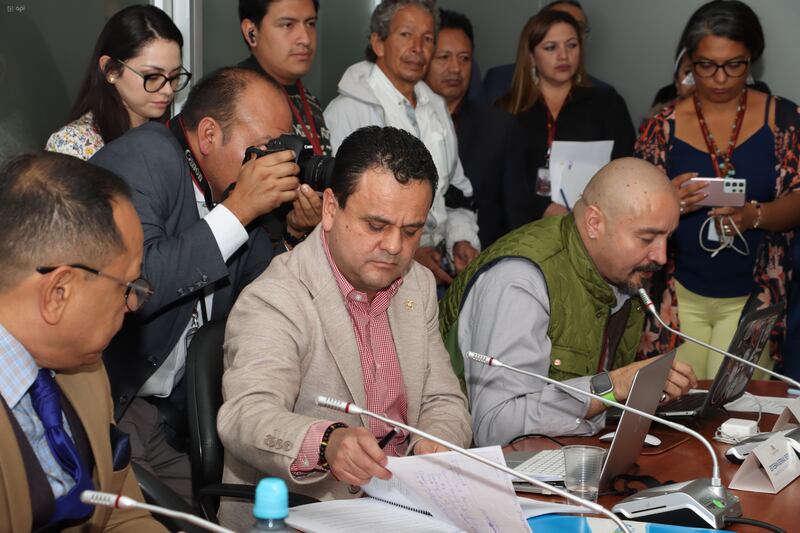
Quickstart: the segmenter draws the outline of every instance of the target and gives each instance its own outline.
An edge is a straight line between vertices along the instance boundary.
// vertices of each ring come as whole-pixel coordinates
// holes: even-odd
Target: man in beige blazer
[[[340,147],[331,186],[323,192],[322,224],[289,253],[276,257],[266,271],[243,291],[228,320],[225,348],[224,403],[218,415],[218,430],[226,451],[223,482],[255,483],[263,476],[279,476],[288,481],[290,490],[322,499],[355,498],[372,476],[387,479],[386,455],[431,453],[445,448],[400,432],[382,451],[376,442],[392,429],[365,417],[337,413],[315,406],[318,394],[341,399],[396,418],[462,446],[470,445],[471,430],[466,401],[454,376],[438,330],[438,313],[433,274],[413,260],[436,186],[436,167],[421,141],[401,129],[372,127],[355,131]],[[224,500],[219,511],[222,523],[237,530],[247,528],[247,510],[242,504]]]
[[[88,488],[142,499],[128,461],[130,453],[126,437],[113,426],[110,389],[100,354],[120,326],[125,312],[142,304],[150,294],[139,276],[143,243],[141,227],[126,185],[111,173],[69,156],[47,153],[17,157],[0,170],[0,226],[5,229],[0,245],[0,531],[59,530],[81,532],[161,532],[166,530],[145,511],[81,507],[80,492]],[[63,458],[64,447],[51,433],[67,434],[73,463]]]

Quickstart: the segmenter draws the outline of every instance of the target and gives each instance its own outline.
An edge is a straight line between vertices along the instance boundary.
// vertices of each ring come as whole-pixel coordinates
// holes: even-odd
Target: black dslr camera
[[[266,146],[266,151],[254,146],[247,148],[244,159],[243,164],[250,160],[252,154],[259,158],[269,154],[292,149],[296,155],[295,163],[301,168],[298,176],[300,183],[309,185],[313,190],[321,192],[330,187],[335,158],[328,156],[319,156],[315,155],[311,146],[306,144],[306,139],[300,136],[284,134],[277,138],[270,141]]]

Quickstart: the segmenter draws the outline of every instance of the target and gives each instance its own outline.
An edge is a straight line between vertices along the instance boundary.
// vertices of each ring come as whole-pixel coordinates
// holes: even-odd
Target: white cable
[[[735,244],[736,236],[728,234],[724,232],[720,236],[720,245],[716,248],[711,248],[706,246],[703,241],[703,236],[708,224],[713,222],[715,217],[708,217],[701,226],[698,236],[700,247],[705,251],[710,253],[713,259],[718,253],[729,247],[741,255],[748,256],[750,252],[749,245],[730,215],[726,217],[720,217],[721,227],[723,228],[728,225],[722,220],[725,218],[734,230],[744,245],[744,250],[739,249]]]
[[[164,515],[191,523],[204,529],[218,533],[236,533],[233,531],[193,515],[157,506],[139,502],[129,497],[125,496],[96,491],[91,491],[87,490],[82,492],[80,496],[81,502],[89,505],[110,507],[120,509],[125,509],[134,508],[146,510],[152,513]]]
[[[763,432],[757,430],[756,434],[739,437],[727,434],[722,431],[722,426],[719,426],[715,431],[714,440],[728,444],[736,444]],[[745,391],[743,395],[750,398],[755,402],[758,407],[758,414],[757,419],[755,422],[757,427],[761,421],[763,410],[763,405],[759,397],[750,393]]]
[[[757,426],[760,422],[762,417],[763,409],[763,405],[760,398],[757,396],[745,391],[744,395],[750,398],[755,401],[758,406],[758,416],[756,422]]]

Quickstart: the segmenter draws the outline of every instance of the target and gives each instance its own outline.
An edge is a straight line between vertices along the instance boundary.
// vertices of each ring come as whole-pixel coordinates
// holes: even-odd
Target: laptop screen
[[[776,304],[763,309],[751,312],[743,317],[729,347],[729,352],[755,364],[759,359],[767,343],[771,331],[783,307],[782,305]],[[755,369],[750,366],[730,358],[725,358],[722,363],[709,390],[706,408],[719,408],[743,395]]]

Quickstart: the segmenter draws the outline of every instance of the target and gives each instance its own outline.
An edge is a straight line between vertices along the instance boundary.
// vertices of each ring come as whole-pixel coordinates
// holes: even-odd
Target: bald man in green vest
[[[440,304],[440,327],[456,373],[463,378],[470,401],[475,445],[505,444],[517,436],[532,433],[552,435],[584,435],[597,433],[605,424],[605,408],[602,402],[565,391],[532,378],[487,367],[461,357],[469,350],[491,355],[508,364],[566,382],[580,389],[625,402],[635,372],[649,361],[634,362],[644,322],[644,309],[635,294],[642,282],[665,264],[667,239],[679,223],[679,200],[667,177],[653,165],[639,159],[625,158],[610,162],[593,177],[570,215],[536,221],[509,233],[483,252],[455,281]],[[676,361],[664,389],[665,396],[674,399],[697,385],[692,367]]]

